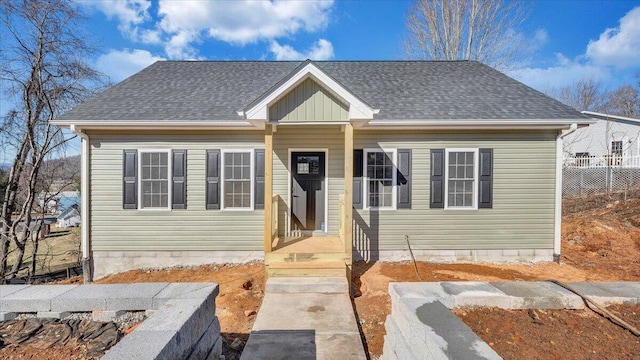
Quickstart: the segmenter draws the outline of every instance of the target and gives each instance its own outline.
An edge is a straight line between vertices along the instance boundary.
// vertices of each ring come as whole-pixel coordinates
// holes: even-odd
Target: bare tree
[[[43,165],[46,160],[60,155],[71,136],[48,122],[71,106],[92,94],[91,90],[101,83],[102,76],[86,64],[86,60],[93,50],[87,43],[78,25],[81,16],[73,3],[63,0],[15,0],[0,2],[0,24],[3,35],[2,56],[0,60],[0,79],[9,85],[9,89],[18,102],[3,120],[1,135],[5,144],[12,144],[15,155],[7,176],[7,185],[2,202],[0,244],[0,282],[14,277],[22,265],[26,244],[32,235],[34,214],[37,195],[42,189],[42,177]],[[16,256],[12,268],[7,272],[8,253],[11,243],[15,245]]]
[[[602,84],[598,81],[592,78],[586,78],[577,81],[569,85],[559,88],[555,97],[565,104],[570,106],[579,111],[602,111],[606,101],[606,95],[602,88]]]
[[[630,85],[624,85],[607,94],[607,100],[604,106],[606,113],[616,115],[635,118],[640,117],[640,95],[638,89]]]
[[[408,58],[442,60],[477,60],[497,68],[505,68],[518,58],[524,44],[524,39],[518,30],[529,14],[530,1],[488,0],[416,0],[409,6],[406,23],[408,34],[405,43],[405,52]]]

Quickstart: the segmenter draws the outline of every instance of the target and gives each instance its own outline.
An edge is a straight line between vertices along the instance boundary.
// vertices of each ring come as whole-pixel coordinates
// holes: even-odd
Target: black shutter
[[[264,200],[265,172],[265,149],[255,149],[255,183],[254,188],[255,192],[254,203],[255,209],[264,209]]]
[[[398,160],[397,183],[398,187],[397,192],[397,209],[411,209],[411,175],[412,149],[398,149]]]
[[[123,150],[123,209],[137,209],[137,202],[138,198],[137,189],[137,171],[138,167],[137,160],[138,162],[138,150]]]
[[[206,155],[206,209],[220,209],[220,149],[214,150],[207,150]]]
[[[187,207],[186,181],[187,157],[187,150],[172,150],[172,209],[186,209]]]
[[[430,161],[431,165],[430,178],[430,208],[444,208],[444,182],[445,150],[443,149],[431,149],[431,154]]]
[[[353,189],[352,204],[353,208],[359,209],[363,209],[363,149],[354,149],[353,160]]]
[[[492,192],[493,188],[492,184],[493,180],[493,149],[479,149],[479,185],[478,204],[478,208],[492,208]]]

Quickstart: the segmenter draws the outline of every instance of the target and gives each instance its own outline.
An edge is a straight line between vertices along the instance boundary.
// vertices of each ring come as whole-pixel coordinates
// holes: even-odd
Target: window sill
[[[459,211],[474,211],[479,209],[476,207],[445,207],[444,210]]]
[[[368,207],[363,209],[363,210],[370,211],[393,211],[398,209],[394,207]]]

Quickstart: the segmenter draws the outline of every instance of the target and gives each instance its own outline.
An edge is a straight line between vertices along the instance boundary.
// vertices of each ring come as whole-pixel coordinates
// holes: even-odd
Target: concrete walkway
[[[265,295],[248,341],[242,354],[241,360],[259,359],[366,359],[349,294],[349,287],[345,277],[272,277],[267,282]]]

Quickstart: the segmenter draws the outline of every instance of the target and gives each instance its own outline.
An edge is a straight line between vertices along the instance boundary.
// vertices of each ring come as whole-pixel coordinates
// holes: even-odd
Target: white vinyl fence
[[[599,157],[592,156],[586,157],[568,157],[564,158],[563,175],[563,197],[577,197],[585,195],[599,194],[612,192],[637,190],[640,189],[640,156],[614,156],[608,155]]]

